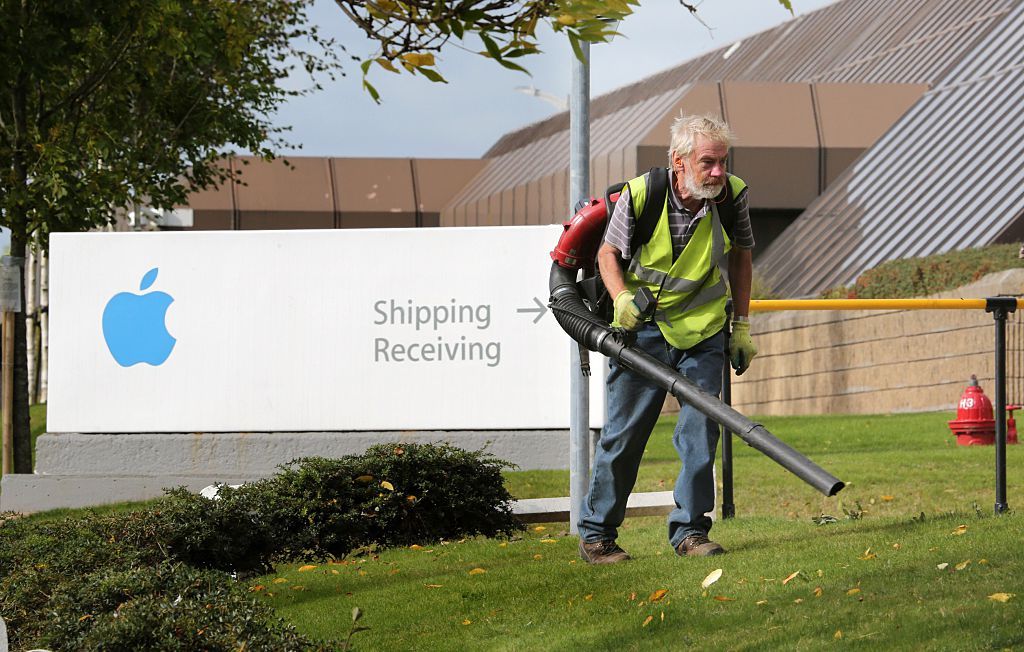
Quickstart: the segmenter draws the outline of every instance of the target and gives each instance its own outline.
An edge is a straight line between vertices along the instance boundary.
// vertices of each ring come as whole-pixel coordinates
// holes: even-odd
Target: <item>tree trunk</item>
[[[29,414],[26,332],[26,323],[23,314],[15,315],[14,324],[14,402],[12,411],[14,448],[14,473],[32,473],[32,447]],[[26,251],[26,239],[24,233],[25,215],[12,215],[11,251],[13,255],[24,255]],[[21,304],[25,306],[25,285],[23,281],[21,285]],[[24,271],[21,275],[24,282]]]

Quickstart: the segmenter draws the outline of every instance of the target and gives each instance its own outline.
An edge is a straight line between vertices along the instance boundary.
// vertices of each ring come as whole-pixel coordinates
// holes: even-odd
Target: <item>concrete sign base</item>
[[[391,442],[448,443],[470,450],[483,449],[526,470],[568,468],[568,430],[517,430],[513,431],[403,431],[371,432],[86,434],[75,433],[45,434],[37,440],[35,474],[11,474],[3,477],[0,511],[31,512],[64,507],[71,508],[153,498],[162,495],[165,488],[184,486],[196,491],[215,482],[236,484],[274,475],[278,466],[298,458],[314,456],[331,457],[362,453],[373,444]]]

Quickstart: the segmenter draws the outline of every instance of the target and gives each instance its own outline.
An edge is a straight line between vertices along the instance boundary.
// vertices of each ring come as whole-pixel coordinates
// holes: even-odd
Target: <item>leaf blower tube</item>
[[[586,256],[581,260],[574,255],[569,266],[563,266],[558,260],[566,260],[557,247],[552,253],[553,262],[549,278],[550,308],[560,326],[576,341],[588,349],[614,359],[668,391],[680,401],[689,404],[728,430],[734,432],[746,443],[767,456],[827,496],[833,496],[844,487],[844,483],[774,436],[762,425],[752,421],[715,397],[705,392],[684,375],[647,354],[628,345],[620,329],[614,329],[604,320],[596,316],[583,301],[576,284],[578,268],[577,262],[586,262]],[[560,247],[572,228],[572,222],[567,222]],[[592,200],[591,207],[604,202]]]

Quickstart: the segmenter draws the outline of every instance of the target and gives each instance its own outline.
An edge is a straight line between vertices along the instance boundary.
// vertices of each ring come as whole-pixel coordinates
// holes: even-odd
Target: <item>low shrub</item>
[[[315,642],[297,633],[294,628],[275,616],[272,608],[257,601],[244,586],[234,582],[222,572],[196,569],[185,565],[166,562],[154,567],[117,569],[105,568],[81,578],[76,582],[65,582],[58,587],[49,601],[50,619],[35,645],[57,650],[152,650],[189,652],[199,650],[325,651],[338,649],[338,645]]]
[[[822,298],[908,298],[925,296],[954,289],[978,280],[987,274],[1008,269],[1024,267],[1024,260],[1019,257],[1019,244],[1008,244],[956,251],[920,258],[908,258],[888,261],[860,275],[852,286],[833,288],[822,293]]]
[[[372,491],[369,501],[360,506],[360,514],[368,520],[368,541],[383,546],[403,546],[421,542],[481,535],[490,537],[512,534],[523,528],[512,514],[512,497],[505,488],[501,472],[508,464],[491,456],[446,445],[374,445],[360,459],[362,473],[356,482],[365,482]]]
[[[510,465],[486,453],[466,451],[449,445],[381,444],[356,457],[300,459],[284,465],[276,476],[236,488],[222,486],[212,500],[178,487],[142,509],[105,515],[89,514],[57,520],[0,517],[0,612],[7,622],[13,649],[50,646],[56,649],[237,650],[243,641],[247,650],[312,650],[323,649],[280,623],[239,588],[231,576],[267,572],[276,561],[342,557],[359,548],[398,546],[478,535],[511,535],[523,527],[514,517],[500,471]]]

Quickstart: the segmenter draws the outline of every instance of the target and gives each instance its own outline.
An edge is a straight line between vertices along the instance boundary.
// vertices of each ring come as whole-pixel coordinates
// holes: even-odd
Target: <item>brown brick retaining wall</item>
[[[980,310],[930,310],[922,311],[795,311],[753,314],[752,331],[760,353],[743,377],[733,377],[733,405],[745,414],[764,415],[847,413],[875,413],[953,410],[971,374],[975,374],[989,397],[994,397],[994,321],[992,315]],[[1024,294],[1024,269],[992,274],[970,285],[934,298],[981,298],[1003,294]],[[1017,377],[1023,374],[1018,333],[1024,332],[1024,324],[1015,313],[1008,321],[1008,376]],[[1010,381],[1008,389],[1008,402],[1024,400],[1024,396],[1014,396],[1018,382]]]

